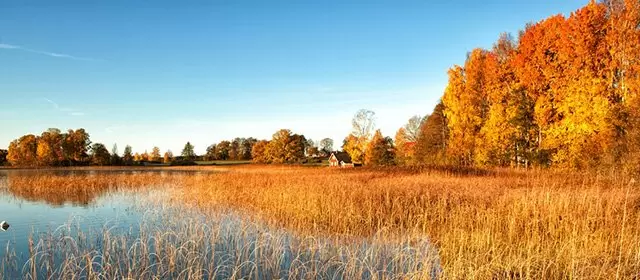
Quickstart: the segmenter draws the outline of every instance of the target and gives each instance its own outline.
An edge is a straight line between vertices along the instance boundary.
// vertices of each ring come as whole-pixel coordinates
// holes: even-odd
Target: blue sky
[[[38,134],[50,127],[87,129],[93,142],[102,142],[109,147],[117,142],[121,153],[127,143],[139,152],[158,146],[178,153],[188,140],[195,145],[196,152],[203,153],[209,144],[238,136],[265,139],[282,127],[316,140],[331,137],[338,147],[350,130],[350,119],[360,107],[376,111],[378,129],[390,136],[412,116],[429,114],[442,94],[447,81],[446,72],[451,65],[463,63],[467,52],[476,47],[490,48],[501,32],[516,33],[527,24],[557,13],[568,14],[589,1],[229,1],[0,1],[0,148],[6,148],[11,140],[28,133]]]

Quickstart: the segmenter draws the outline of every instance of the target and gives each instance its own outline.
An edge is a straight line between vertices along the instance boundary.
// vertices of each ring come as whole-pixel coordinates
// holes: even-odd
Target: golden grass
[[[347,246],[361,240],[374,239],[382,243],[430,241],[437,248],[443,272],[442,277],[448,279],[495,279],[512,278],[535,279],[633,279],[640,276],[640,192],[637,185],[630,183],[628,177],[612,175],[603,176],[584,174],[541,171],[524,172],[500,170],[482,175],[458,175],[444,171],[410,171],[399,169],[374,170],[362,169],[341,170],[325,168],[239,166],[216,169],[199,167],[175,170],[221,170],[226,172],[164,175],[142,173],[134,175],[97,175],[92,179],[63,177],[28,179],[9,178],[9,191],[27,196],[53,196],[61,190],[68,194],[76,194],[78,185],[87,180],[92,191],[126,187],[135,189],[148,184],[166,186],[166,197],[159,202],[210,215],[231,209],[254,221],[264,222],[271,228],[282,228],[299,237],[334,240]],[[182,236],[187,239],[202,238],[197,235]],[[48,188],[63,185],[55,191]]]
[[[194,203],[203,208],[225,208],[242,209],[249,213],[254,213],[276,225],[290,229],[301,234],[368,236],[378,232],[387,232],[390,239],[394,236],[421,233],[430,238],[438,248],[446,278],[521,278],[534,279],[595,278],[602,279],[639,277],[640,268],[640,192],[627,178],[610,176],[604,177],[581,174],[542,172],[521,172],[499,171],[489,176],[462,176],[438,172],[415,172],[294,168],[245,167],[223,174],[205,175],[189,178],[179,196],[188,204]]]

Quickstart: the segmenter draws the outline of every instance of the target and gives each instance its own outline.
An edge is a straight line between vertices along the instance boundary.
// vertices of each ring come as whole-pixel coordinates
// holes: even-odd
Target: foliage
[[[365,155],[365,159],[364,163],[368,166],[386,166],[395,164],[393,142],[391,138],[383,136],[380,130],[376,130],[376,131],[371,141],[368,143],[367,148]]]
[[[94,165],[104,166],[110,164],[111,156],[104,144],[98,143],[94,143],[91,147],[90,153],[91,163]]]
[[[196,154],[195,156],[194,147],[190,142],[187,142],[184,147],[181,153],[181,155],[185,161],[191,161],[195,160]]]

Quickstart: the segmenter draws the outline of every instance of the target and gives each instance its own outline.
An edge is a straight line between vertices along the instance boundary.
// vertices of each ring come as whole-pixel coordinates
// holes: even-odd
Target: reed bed
[[[176,227],[141,228],[140,238],[105,235],[108,244],[89,252],[85,259],[101,262],[97,270],[75,259],[56,275],[79,276],[91,268],[96,278],[172,278],[229,277],[239,279],[296,278],[313,279],[335,276],[339,279],[376,278],[428,279],[438,275],[444,279],[636,279],[640,277],[640,190],[630,177],[613,174],[603,175],[565,172],[496,170],[488,172],[460,172],[456,170],[357,169],[345,170],[325,168],[240,166],[226,168],[221,172],[115,175],[101,175],[93,178],[24,179],[8,178],[9,191],[20,196],[55,196],[59,191],[48,189],[59,184],[66,194],[75,194],[87,179],[92,192],[117,189],[141,190],[146,185],[155,185],[161,194],[149,209],[160,206],[180,210],[159,215]],[[259,244],[265,255],[256,262],[252,245],[229,247],[234,256],[223,267],[215,258],[217,244],[230,244],[223,233],[229,213],[239,223],[238,244]],[[296,248],[297,265],[277,268],[288,248]],[[389,259],[382,256],[393,256],[407,263],[394,265],[398,270],[389,272],[381,268],[380,261]],[[146,260],[129,266],[113,268],[122,260]],[[198,167],[177,170],[222,170]],[[42,248],[55,247],[49,244],[35,251],[48,256]],[[193,212],[203,216],[199,220],[190,218]],[[163,254],[156,253],[156,248],[162,248]],[[152,246],[159,239],[162,246]],[[330,260],[339,260],[334,266]]]
[[[295,236],[281,229],[273,229],[260,223],[248,222],[232,211],[205,215],[198,211],[170,207],[153,203],[154,207],[148,208],[149,200],[137,207],[144,211],[145,219],[135,233],[114,231],[107,226],[87,235],[71,223],[38,237],[30,238],[29,255],[27,261],[20,261],[16,254],[10,252],[0,266],[0,278],[49,279],[374,279],[422,279],[435,278],[441,273],[437,253],[427,240],[418,241],[407,239],[402,242],[390,242],[375,237],[363,239],[359,242],[343,243],[337,240]]]

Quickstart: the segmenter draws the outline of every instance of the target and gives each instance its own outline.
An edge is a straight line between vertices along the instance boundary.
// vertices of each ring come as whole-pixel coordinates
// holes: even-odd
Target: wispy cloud
[[[69,108],[64,108],[59,106],[58,103],[48,98],[44,97],[43,100],[51,104],[55,110],[61,112],[65,112],[69,114],[67,115],[74,116],[84,116],[85,114],[86,113],[82,112]]]
[[[104,60],[92,58],[85,57],[81,57],[67,54],[53,52],[37,50],[16,45],[6,44],[4,43],[0,43],[0,49],[15,50],[19,50],[37,54],[53,57],[58,58],[62,58],[81,61],[104,61]]]

